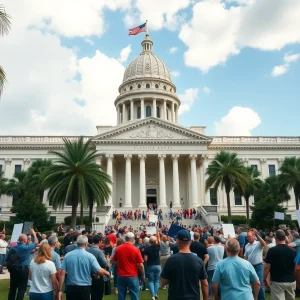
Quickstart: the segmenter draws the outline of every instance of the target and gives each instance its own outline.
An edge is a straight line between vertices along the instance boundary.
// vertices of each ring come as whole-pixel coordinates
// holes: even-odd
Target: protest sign
[[[280,212],[274,212],[274,219],[283,220],[284,220],[284,213]]]
[[[25,235],[31,234],[31,228],[33,228],[33,222],[24,222],[23,227],[22,233],[27,234]]]
[[[11,238],[11,245],[14,246],[17,242],[21,233],[22,233],[23,223],[19,223],[21,224],[14,224],[14,226]]]
[[[296,217],[298,222],[298,225],[300,225],[300,210],[296,210],[295,213],[296,213]]]
[[[222,224],[223,231],[224,235],[224,239],[225,237],[227,240],[228,236],[229,234],[231,238],[235,237],[235,232],[233,224]]]
[[[149,215],[149,222],[154,223],[155,223],[159,220],[158,219],[157,215]]]
[[[148,235],[152,235],[156,234],[156,227],[152,226],[148,226],[146,229],[146,234]]]
[[[173,224],[172,224],[169,229],[168,232],[168,234],[167,235],[173,238],[176,238],[178,232],[182,230],[186,230],[186,229],[180,226]]]

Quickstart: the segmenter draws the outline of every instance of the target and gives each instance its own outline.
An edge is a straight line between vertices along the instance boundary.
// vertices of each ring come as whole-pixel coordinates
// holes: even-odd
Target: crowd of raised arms
[[[112,293],[116,293],[119,300],[125,300],[128,294],[132,300],[138,300],[141,293],[149,293],[149,299],[160,299],[160,289],[168,289],[168,300],[199,300],[202,292],[202,300],[213,299],[231,300],[240,299],[247,300],[253,299],[264,300],[266,292],[270,292],[272,300],[288,300],[295,299],[295,292],[300,284],[300,239],[297,227],[292,230],[287,227],[271,231],[254,229],[246,230],[240,227],[236,229],[236,235],[225,237],[222,230],[211,227],[188,226],[178,231],[174,238],[169,236],[169,226],[155,227],[156,234],[147,234],[147,226],[142,224],[136,227],[117,224],[106,227],[104,232],[78,232],[70,229],[65,232],[65,228],[62,224],[57,228],[57,232],[47,236],[32,230],[30,235],[21,234],[16,245],[6,241],[4,233],[0,234],[1,264],[0,273],[5,273],[5,264],[10,274],[10,286],[7,300],[21,300],[27,292],[30,300],[61,299],[65,292],[67,300],[98,300]],[[58,233],[63,236],[63,245],[58,242]]]

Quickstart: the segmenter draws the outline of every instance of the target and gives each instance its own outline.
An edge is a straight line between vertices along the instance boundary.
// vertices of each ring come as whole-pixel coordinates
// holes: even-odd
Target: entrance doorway
[[[150,203],[158,205],[157,204],[157,190],[153,188],[151,189],[147,189],[147,207],[148,207]]]

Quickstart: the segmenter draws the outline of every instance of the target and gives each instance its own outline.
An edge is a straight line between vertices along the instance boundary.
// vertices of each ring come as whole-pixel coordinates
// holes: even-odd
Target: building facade
[[[281,163],[286,156],[300,156],[300,137],[238,137],[221,136],[215,137],[205,136],[205,126],[197,126],[188,128],[178,124],[178,110],[181,103],[176,93],[176,86],[172,83],[170,74],[164,62],[155,55],[152,50],[153,43],[147,34],[145,39],[142,43],[143,50],[141,54],[131,62],[125,71],[123,81],[119,88],[119,95],[114,103],[117,116],[117,126],[97,126],[97,135],[84,137],[87,141],[91,137],[99,153],[98,162],[112,178],[112,193],[107,205],[117,209],[128,210],[139,208],[145,209],[149,203],[155,203],[162,208],[168,208],[172,202],[173,208],[187,208],[203,206],[212,206],[217,208],[219,214],[227,214],[225,191],[219,189],[216,193],[213,188],[205,192],[206,169],[217,152],[222,150],[236,152],[245,165],[250,165],[259,170],[263,179],[278,172]],[[49,151],[63,149],[63,136],[0,136],[0,167],[4,172],[6,178],[12,178],[15,171],[28,169],[32,161],[40,159],[56,159]],[[65,216],[71,215],[71,207],[66,205],[63,210],[54,211],[47,201],[47,191],[44,196],[44,202],[48,207],[54,222],[61,222]],[[245,201],[241,196],[232,192],[231,196],[232,214],[245,214]],[[2,195],[0,203],[2,210],[2,220],[9,220],[13,198]],[[293,192],[291,193],[292,200],[287,203],[290,213],[295,211]],[[78,137],[67,137],[72,140]]]

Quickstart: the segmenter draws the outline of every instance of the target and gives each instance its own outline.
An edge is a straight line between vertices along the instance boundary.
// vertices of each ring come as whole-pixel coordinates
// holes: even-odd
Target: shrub
[[[85,224],[86,226],[86,228],[89,223],[89,218],[88,216],[84,216],[83,219],[83,224],[80,223],[80,218],[78,215],[76,218],[76,225],[81,225]],[[71,223],[71,219],[72,217],[70,216],[68,216],[64,218],[64,225],[69,225],[70,227]]]
[[[232,215],[232,224],[238,226],[236,225],[245,224],[246,222],[246,216],[242,215]],[[228,216],[224,215],[221,216],[221,221],[226,224],[228,223]]]

